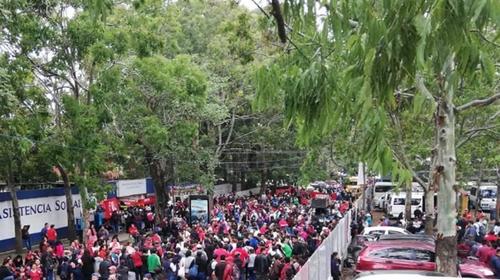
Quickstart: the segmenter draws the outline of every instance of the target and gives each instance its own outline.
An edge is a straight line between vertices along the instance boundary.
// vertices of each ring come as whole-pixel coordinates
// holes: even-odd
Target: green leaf
[[[423,15],[417,15],[414,20],[414,24],[418,33],[420,37],[419,41],[417,43],[416,53],[417,57],[417,61],[420,66],[420,67],[424,67],[425,63],[425,53],[427,38],[431,31],[431,26],[432,28],[430,15],[425,16]]]
[[[484,8],[488,1],[489,0],[475,0],[473,6],[474,8],[475,6],[474,12],[474,16],[473,14],[472,21],[475,23],[481,14]]]
[[[483,53],[480,53],[480,57],[481,65],[483,71],[488,82],[490,83],[494,82],[495,78],[495,66],[493,62],[489,56]]]
[[[424,103],[426,99],[424,95],[422,94],[417,94],[419,93],[415,94],[413,102],[413,114],[418,115],[422,112],[422,108]]]

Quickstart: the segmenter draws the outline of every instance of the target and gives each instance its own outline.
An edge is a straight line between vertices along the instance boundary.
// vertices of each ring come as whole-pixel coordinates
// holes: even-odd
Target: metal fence
[[[351,241],[351,237],[350,230],[353,212],[355,208],[348,212],[339,222],[335,228],[323,242],[294,277],[294,280],[326,280],[330,278],[330,264],[331,254],[334,252],[338,252],[341,259],[346,259],[348,252],[348,247]]]

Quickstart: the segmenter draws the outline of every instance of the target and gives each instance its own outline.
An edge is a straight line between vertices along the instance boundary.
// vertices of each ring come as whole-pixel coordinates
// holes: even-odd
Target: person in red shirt
[[[491,243],[492,242],[486,241],[484,245],[479,248],[476,254],[480,261],[486,264],[489,264],[491,257],[493,257],[496,253],[496,249],[492,248]]]
[[[232,251],[231,255],[234,256],[239,255],[240,258],[242,262],[242,263],[244,267],[249,259],[249,255],[245,249],[243,248],[243,244],[240,242],[237,243],[237,248]]]
[[[57,239],[57,232],[53,223],[47,231],[47,237],[48,241],[51,246],[54,246]]]
[[[43,275],[41,268],[36,264],[33,264],[30,271],[28,273],[29,278],[32,280],[41,280]]]
[[[229,253],[226,249],[224,249],[222,244],[219,244],[217,249],[215,249],[213,254],[217,261],[219,262],[221,260],[221,256],[224,256],[226,258],[228,257]]]
[[[467,210],[469,209],[465,209],[462,217],[467,221],[472,221],[472,214]]]
[[[140,279],[137,276],[141,275],[143,264],[142,258],[142,254],[140,250],[136,246],[135,251],[131,256],[130,256],[134,265],[134,268],[131,269],[136,273],[136,279]]]
[[[496,241],[497,241],[497,237],[494,232],[495,231],[491,231],[487,234],[486,234],[484,239],[487,241],[492,242],[492,243]]]
[[[106,245],[102,245],[104,246],[101,246],[99,251],[97,255],[101,258],[104,259],[107,257],[108,253],[108,247]]]
[[[484,218],[485,216],[484,212],[482,210],[478,210],[476,217],[477,219],[481,219],[480,220]]]

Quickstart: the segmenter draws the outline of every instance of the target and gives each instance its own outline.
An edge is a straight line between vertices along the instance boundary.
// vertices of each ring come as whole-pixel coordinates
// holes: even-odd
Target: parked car
[[[410,232],[405,229],[397,227],[387,226],[376,226],[372,227],[368,227],[364,228],[363,233],[363,235],[374,235],[379,236],[377,235],[397,234],[411,234]]]
[[[366,280],[370,279],[371,280],[383,280],[394,279],[396,280],[408,278],[409,279],[416,279],[414,278],[423,279],[428,279],[419,277],[442,277],[446,276],[443,273],[427,271],[417,270],[390,270],[392,271],[384,270],[376,270],[372,271],[363,272],[357,275],[356,275],[354,279]]]
[[[367,273],[362,273],[353,279],[360,280],[399,280],[403,279],[420,280],[454,280],[458,278],[454,277],[447,277],[440,273],[435,272],[411,271],[397,270],[399,271],[376,271],[380,273],[374,273],[374,271]],[[475,279],[473,278],[460,278],[463,279]]]
[[[477,259],[465,258],[467,259],[461,259],[460,262],[460,273],[462,277],[478,278],[487,279],[494,279],[494,274],[490,267],[485,264],[486,263],[481,262]]]
[[[416,270],[435,271],[436,267],[435,258],[435,247],[433,243],[424,241],[402,240],[393,240],[395,241],[372,242],[367,244],[359,254],[356,267],[356,273],[375,270]],[[494,274],[487,266],[478,262],[474,262],[470,260],[465,260],[459,265],[459,270],[462,275],[469,277],[494,279]]]
[[[432,236],[427,235],[423,234],[389,234],[387,235],[381,235],[378,237],[378,241],[392,241],[403,240],[424,241],[429,242],[434,244],[436,239]]]

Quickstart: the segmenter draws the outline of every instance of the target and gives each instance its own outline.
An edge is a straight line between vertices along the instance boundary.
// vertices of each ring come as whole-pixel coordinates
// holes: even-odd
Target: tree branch
[[[285,44],[287,41],[287,39],[285,23],[281,10],[279,0],[273,0],[271,1],[272,11],[271,15],[272,14],[276,21],[278,31],[278,35],[282,43]]]
[[[499,47],[500,49],[500,45],[496,43],[495,42],[490,40],[483,34],[478,30],[471,30],[471,32],[478,34],[479,37],[483,40],[491,44],[496,47]]]
[[[483,127],[473,128],[468,130],[463,134],[467,135],[468,134],[480,132],[480,131],[489,130],[497,127],[500,126],[500,124],[494,124],[496,125],[492,125]]]
[[[497,93],[485,99],[480,99],[474,100],[470,102],[457,107],[456,108],[457,111],[464,111],[471,108],[475,107],[479,107],[486,106],[493,103],[494,102],[499,99],[500,99],[500,93]]]
[[[269,19],[272,17],[254,0],[252,0],[252,1],[263,14]]]
[[[394,126],[397,132],[397,141],[399,147],[393,148],[392,145],[388,145],[391,149],[396,160],[400,162],[403,166],[405,168],[411,173],[413,178],[422,188],[426,189],[426,184],[422,178],[415,172],[413,168],[410,164],[408,159],[405,153],[403,145],[403,130],[400,122],[399,117],[392,113],[390,115]]]

